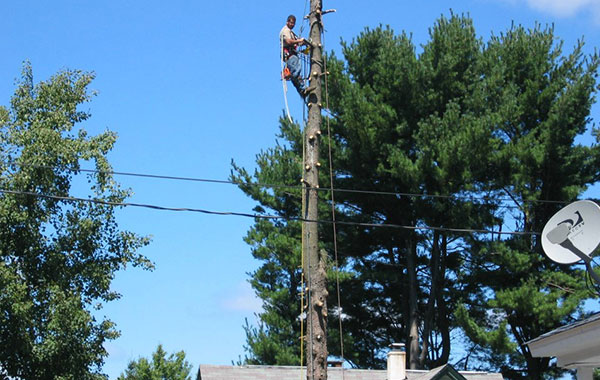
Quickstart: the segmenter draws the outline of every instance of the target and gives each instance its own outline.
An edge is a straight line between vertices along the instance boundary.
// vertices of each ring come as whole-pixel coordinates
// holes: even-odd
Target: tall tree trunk
[[[450,354],[451,343],[450,338],[450,326],[448,318],[448,312],[444,296],[446,268],[447,249],[448,245],[447,236],[442,234],[442,240],[440,250],[441,258],[440,263],[439,282],[437,285],[438,289],[437,294],[437,327],[442,337],[442,353],[438,360],[433,366],[437,366],[444,364],[448,362]]]
[[[419,369],[419,364],[420,350],[418,329],[419,325],[418,300],[418,287],[416,261],[417,261],[417,251],[416,242],[411,240],[409,244],[409,248],[407,254],[407,271],[409,283],[409,342],[408,346],[409,366],[410,369]]]
[[[327,303],[326,252],[318,250],[318,224],[314,222],[305,222],[305,234],[304,238],[305,246],[305,271],[308,275],[308,281],[309,285],[307,357],[307,380],[327,380]],[[304,199],[306,206],[304,218],[313,221],[318,220],[318,191],[319,137],[321,133],[321,78],[323,66],[323,61],[321,41],[322,25],[321,19],[322,13],[322,5],[320,0],[311,0],[310,22],[311,60],[309,94],[306,98],[309,108],[307,124],[305,130],[305,144],[306,150],[304,166],[306,170],[305,179],[305,192]]]
[[[430,262],[430,273],[431,277],[430,284],[430,291],[425,316],[424,314],[422,341],[422,349],[419,356],[419,367],[424,368],[425,361],[427,358],[429,347],[429,341],[435,316],[436,305],[439,282],[440,262],[439,232],[434,231],[432,248]]]

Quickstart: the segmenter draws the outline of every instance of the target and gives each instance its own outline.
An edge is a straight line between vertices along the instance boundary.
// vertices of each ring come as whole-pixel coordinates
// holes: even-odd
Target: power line
[[[25,191],[20,191],[0,189],[0,193],[16,195],[24,195],[49,199],[77,202],[84,202],[107,205],[118,207],[130,207],[145,208],[162,211],[185,212],[190,212],[201,213],[210,215],[231,216],[247,217],[257,219],[262,219],[292,221],[315,223],[366,227],[375,228],[390,228],[416,231],[423,230],[444,232],[465,233],[493,234],[500,235],[540,235],[540,232],[505,232],[482,229],[456,228],[424,226],[412,226],[393,224],[382,224],[372,223],[324,220],[320,219],[313,220],[300,217],[289,217],[277,215],[255,214],[240,212],[217,211],[195,208],[168,207],[149,204],[126,202],[115,202],[98,199],[43,194]]]
[[[303,187],[298,185],[272,184],[266,183],[249,183],[227,180],[221,180],[179,176],[160,175],[117,171],[103,171],[91,169],[79,169],[65,168],[65,170],[76,172],[82,172],[148,178],[210,183],[229,184],[239,186],[246,186],[277,189],[278,188],[285,189],[302,190]],[[382,191],[353,189],[335,188],[333,191],[341,193],[351,193],[377,195],[382,195],[419,198],[451,199],[456,200],[460,199],[488,201],[498,200],[501,201],[515,201],[507,197],[501,197],[497,198],[486,196],[464,196],[435,194],[413,193]],[[544,200],[528,200],[526,199],[521,202],[533,203],[569,204],[569,201]],[[51,166],[16,163],[12,163],[19,166],[25,166],[49,169],[55,169]],[[332,191],[331,188],[313,188],[307,187],[311,190],[322,191]],[[504,206],[513,208],[515,206]]]

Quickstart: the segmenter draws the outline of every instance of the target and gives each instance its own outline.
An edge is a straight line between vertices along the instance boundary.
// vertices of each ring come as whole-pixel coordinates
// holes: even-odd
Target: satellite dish
[[[600,207],[594,202],[586,200],[574,202],[565,207],[555,214],[546,224],[542,232],[542,247],[546,255],[555,262],[562,264],[573,264],[582,259],[587,265],[591,260],[590,255],[600,243]]]

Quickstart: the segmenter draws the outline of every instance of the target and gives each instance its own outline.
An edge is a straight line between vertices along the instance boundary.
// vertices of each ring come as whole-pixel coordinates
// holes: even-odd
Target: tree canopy
[[[576,266],[559,267],[542,256],[539,235],[545,221],[562,206],[578,198],[599,177],[599,146],[584,146],[575,142],[586,131],[597,85],[598,55],[584,55],[582,42],[565,54],[551,27],[538,26],[529,30],[517,25],[485,42],[476,35],[471,18],[452,14],[437,20],[420,52],[407,33],[396,34],[389,27],[368,28],[350,42],[342,42],[343,59],[331,53],[327,59],[329,107],[325,120],[330,125],[331,137],[323,133],[322,146],[330,150],[335,192],[341,307],[330,314],[330,353],[340,355],[340,336],[336,319],[342,317],[345,359],[354,367],[381,368],[388,343],[406,342],[410,368],[431,368],[452,360],[458,367],[501,371],[509,379],[541,379],[560,375],[547,359],[532,358],[524,343],[582,314],[582,302],[591,295],[586,289],[584,273]],[[265,304],[258,327],[247,326],[247,362],[269,364],[299,364],[301,226],[298,221],[257,219],[245,239],[263,265],[251,274],[251,284]],[[257,154],[257,169],[253,174],[234,164],[232,174],[242,190],[260,204],[255,208],[293,219],[301,215],[300,187],[256,187],[251,183],[295,185],[302,174],[302,127],[281,117],[277,144]],[[321,246],[333,254],[331,224],[320,224]],[[321,188],[321,220],[331,218],[330,192]],[[453,350],[459,337],[464,340],[465,355]],[[337,305],[336,289],[331,288],[329,305]],[[321,184],[329,184],[328,172],[321,170]],[[329,167],[326,156],[321,168]]]
[[[79,125],[90,118],[90,113],[80,109],[94,95],[88,88],[94,74],[71,70],[61,71],[48,80],[34,84],[32,67],[26,63],[9,107],[0,107],[0,289],[0,379],[70,379],[74,380],[104,378],[101,369],[106,352],[102,343],[119,336],[114,324],[106,318],[99,320],[94,310],[101,308],[102,304],[120,296],[109,288],[116,271],[130,265],[151,268],[151,263],[136,251],[149,240],[119,228],[112,203],[122,203],[131,192],[120,188],[112,176],[107,156],[116,141],[116,135],[108,131],[92,137]],[[85,177],[80,171],[82,162],[96,169]],[[90,200],[71,198],[74,190]]]
[[[191,380],[190,374],[192,367],[185,359],[185,354],[182,350],[168,356],[160,343],[150,359],[142,358],[130,362],[126,371],[119,376],[117,380]]]

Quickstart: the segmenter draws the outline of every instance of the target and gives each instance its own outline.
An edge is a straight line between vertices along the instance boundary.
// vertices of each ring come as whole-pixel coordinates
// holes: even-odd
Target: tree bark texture
[[[423,322],[422,347],[419,357],[418,368],[424,368],[429,349],[429,343],[434,324],[436,308],[435,307],[439,282],[440,266],[439,232],[434,231],[430,262],[430,268],[431,278],[430,291],[426,307],[426,311]]]
[[[318,224],[314,222],[305,222],[304,252],[305,260],[304,267],[309,289],[308,293],[307,342],[306,346],[307,356],[307,380],[327,380],[327,374],[327,304],[326,251],[319,251],[318,244]],[[311,221],[316,221],[318,217],[317,201],[318,197],[318,186],[319,139],[321,135],[321,107],[322,101],[321,78],[324,66],[321,43],[322,25],[322,5],[321,0],[311,0],[311,10],[309,15],[310,27],[311,54],[309,93],[305,98],[309,108],[307,124],[305,128],[305,191],[304,198],[306,203],[304,218]]]
[[[441,261],[439,283],[435,285],[438,287],[437,300],[438,311],[437,326],[442,336],[442,353],[438,360],[434,365],[434,367],[447,363],[449,359],[451,346],[450,341],[450,329],[446,304],[443,293],[446,286],[446,271],[448,240],[446,234],[442,235],[441,252],[442,257]]]
[[[419,325],[418,298],[417,263],[417,251],[416,242],[412,241],[411,240],[407,254],[407,269],[409,293],[409,340],[408,351],[409,369],[419,369],[420,346],[419,341],[419,333],[418,329]]]

